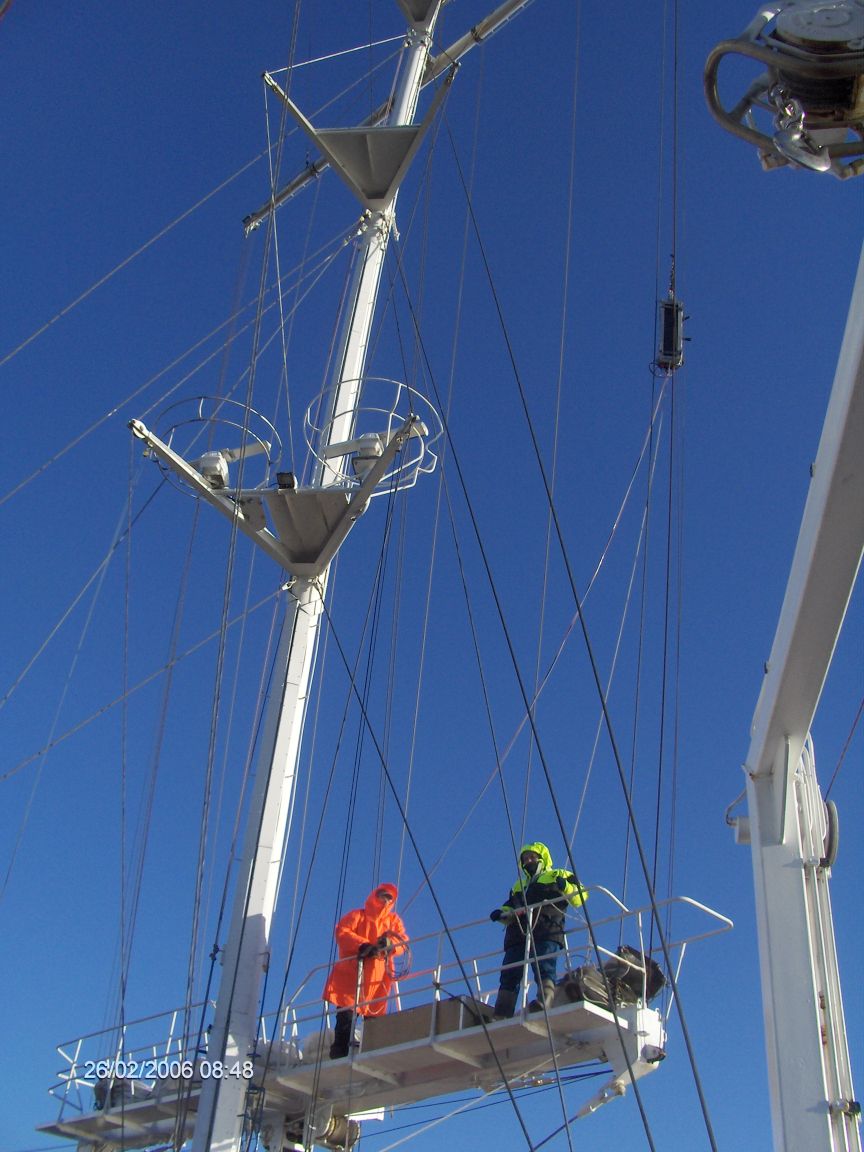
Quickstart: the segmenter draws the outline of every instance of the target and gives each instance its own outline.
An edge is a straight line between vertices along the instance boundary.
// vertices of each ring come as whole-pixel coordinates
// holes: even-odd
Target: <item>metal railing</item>
[[[91,1033],[57,1047],[65,1065],[49,1092],[61,1101],[60,1116],[90,1112],[111,1102],[111,1093],[119,1083],[127,1103],[157,1093],[176,1093],[182,1088],[196,1092],[210,1065],[206,1045],[206,1031],[199,1046],[197,1030],[185,1030],[184,1021],[203,1019],[213,1006],[198,1004],[189,1009],[175,1009],[126,1023],[123,1027]],[[490,1004],[497,991],[502,970],[500,938],[493,948],[477,949],[481,937],[489,934],[490,922],[483,918],[411,939],[412,969],[394,979],[386,1010],[402,1012],[448,999],[470,999]],[[280,1010],[262,1016],[258,1046],[239,1073],[260,1083],[269,1070],[318,1058],[329,1040],[331,1006],[322,1001],[321,994],[331,963],[311,967]],[[563,946],[553,955],[565,973],[588,964],[598,965],[617,956],[617,948],[628,935],[635,951],[647,957],[643,926],[653,912],[649,905],[630,910],[610,891],[597,885],[588,891],[609,900],[613,909],[608,915],[592,916],[591,927],[598,949],[591,947],[587,923],[580,911],[567,913]],[[656,905],[679,922],[686,917],[702,921],[691,931],[678,932],[666,943],[670,954],[675,954],[678,973],[687,945],[729,930],[733,923],[726,917],[689,897],[672,897]],[[533,977],[528,933],[524,959],[508,967],[523,969],[516,1008],[525,1006]],[[430,1038],[435,1027],[434,1013],[430,1013]],[[363,1016],[363,1002],[356,1007]]]

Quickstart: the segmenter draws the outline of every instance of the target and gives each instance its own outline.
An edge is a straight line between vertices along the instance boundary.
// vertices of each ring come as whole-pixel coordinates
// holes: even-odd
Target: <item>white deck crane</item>
[[[859,1152],[861,1109],[853,1089],[828,885],[837,841],[836,809],[821,800],[810,731],[864,551],[864,252],[863,248],[843,342],[780,617],[752,725],[750,747],[745,760],[747,816],[731,819],[738,841],[752,847],[764,1017],[775,1152]],[[740,36],[715,47],[705,67],[705,87],[710,110],[725,128],[756,146],[764,169],[788,165],[845,179],[864,174],[864,5],[858,0],[790,0],[763,6]],[[731,111],[723,106],[718,93],[718,72],[723,58],[739,54],[766,67]]]

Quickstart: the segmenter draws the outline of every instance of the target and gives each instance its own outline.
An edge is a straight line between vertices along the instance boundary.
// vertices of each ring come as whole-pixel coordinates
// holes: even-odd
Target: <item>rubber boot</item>
[[[550,979],[544,979],[538,989],[538,998],[531,1001],[529,1008],[529,1012],[539,1012],[551,1007],[554,999],[555,991],[555,982]]]
[[[494,1018],[509,1018],[514,1015],[517,997],[517,990],[511,989],[499,988],[493,1011]]]
[[[337,1059],[347,1056],[352,1037],[353,1023],[353,1013],[352,1008],[337,1010],[334,1033],[334,1041],[329,1050],[330,1059]]]

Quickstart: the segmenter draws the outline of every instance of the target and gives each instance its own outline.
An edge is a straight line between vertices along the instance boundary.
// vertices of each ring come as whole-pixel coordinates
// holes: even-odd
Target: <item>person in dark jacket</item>
[[[524,845],[520,851],[521,874],[503,905],[493,910],[489,919],[505,924],[503,967],[494,1012],[495,1017],[511,1017],[514,1013],[525,960],[530,958],[537,985],[537,997],[529,1006],[529,1010],[540,1011],[550,1006],[554,996],[557,962],[556,954],[564,943],[564,916],[568,905],[580,906],[588,896],[587,891],[579,886],[574,875],[565,870],[553,868],[550,852],[544,843],[535,842]]]

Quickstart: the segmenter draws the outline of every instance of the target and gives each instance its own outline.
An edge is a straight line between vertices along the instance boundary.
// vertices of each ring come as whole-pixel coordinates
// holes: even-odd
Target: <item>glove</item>
[[[359,948],[357,954],[358,958],[362,959],[366,959],[375,955],[377,951],[376,945],[371,943],[364,943]]]
[[[387,934],[385,933],[380,936],[376,942],[375,947],[376,954],[387,954],[395,948],[395,945],[391,943]]]
[[[560,876],[556,878],[555,884],[558,890],[563,893],[567,890],[568,882],[564,877]]]
[[[497,922],[501,920],[503,915],[501,908],[495,908],[490,914],[489,919],[494,922]]]

